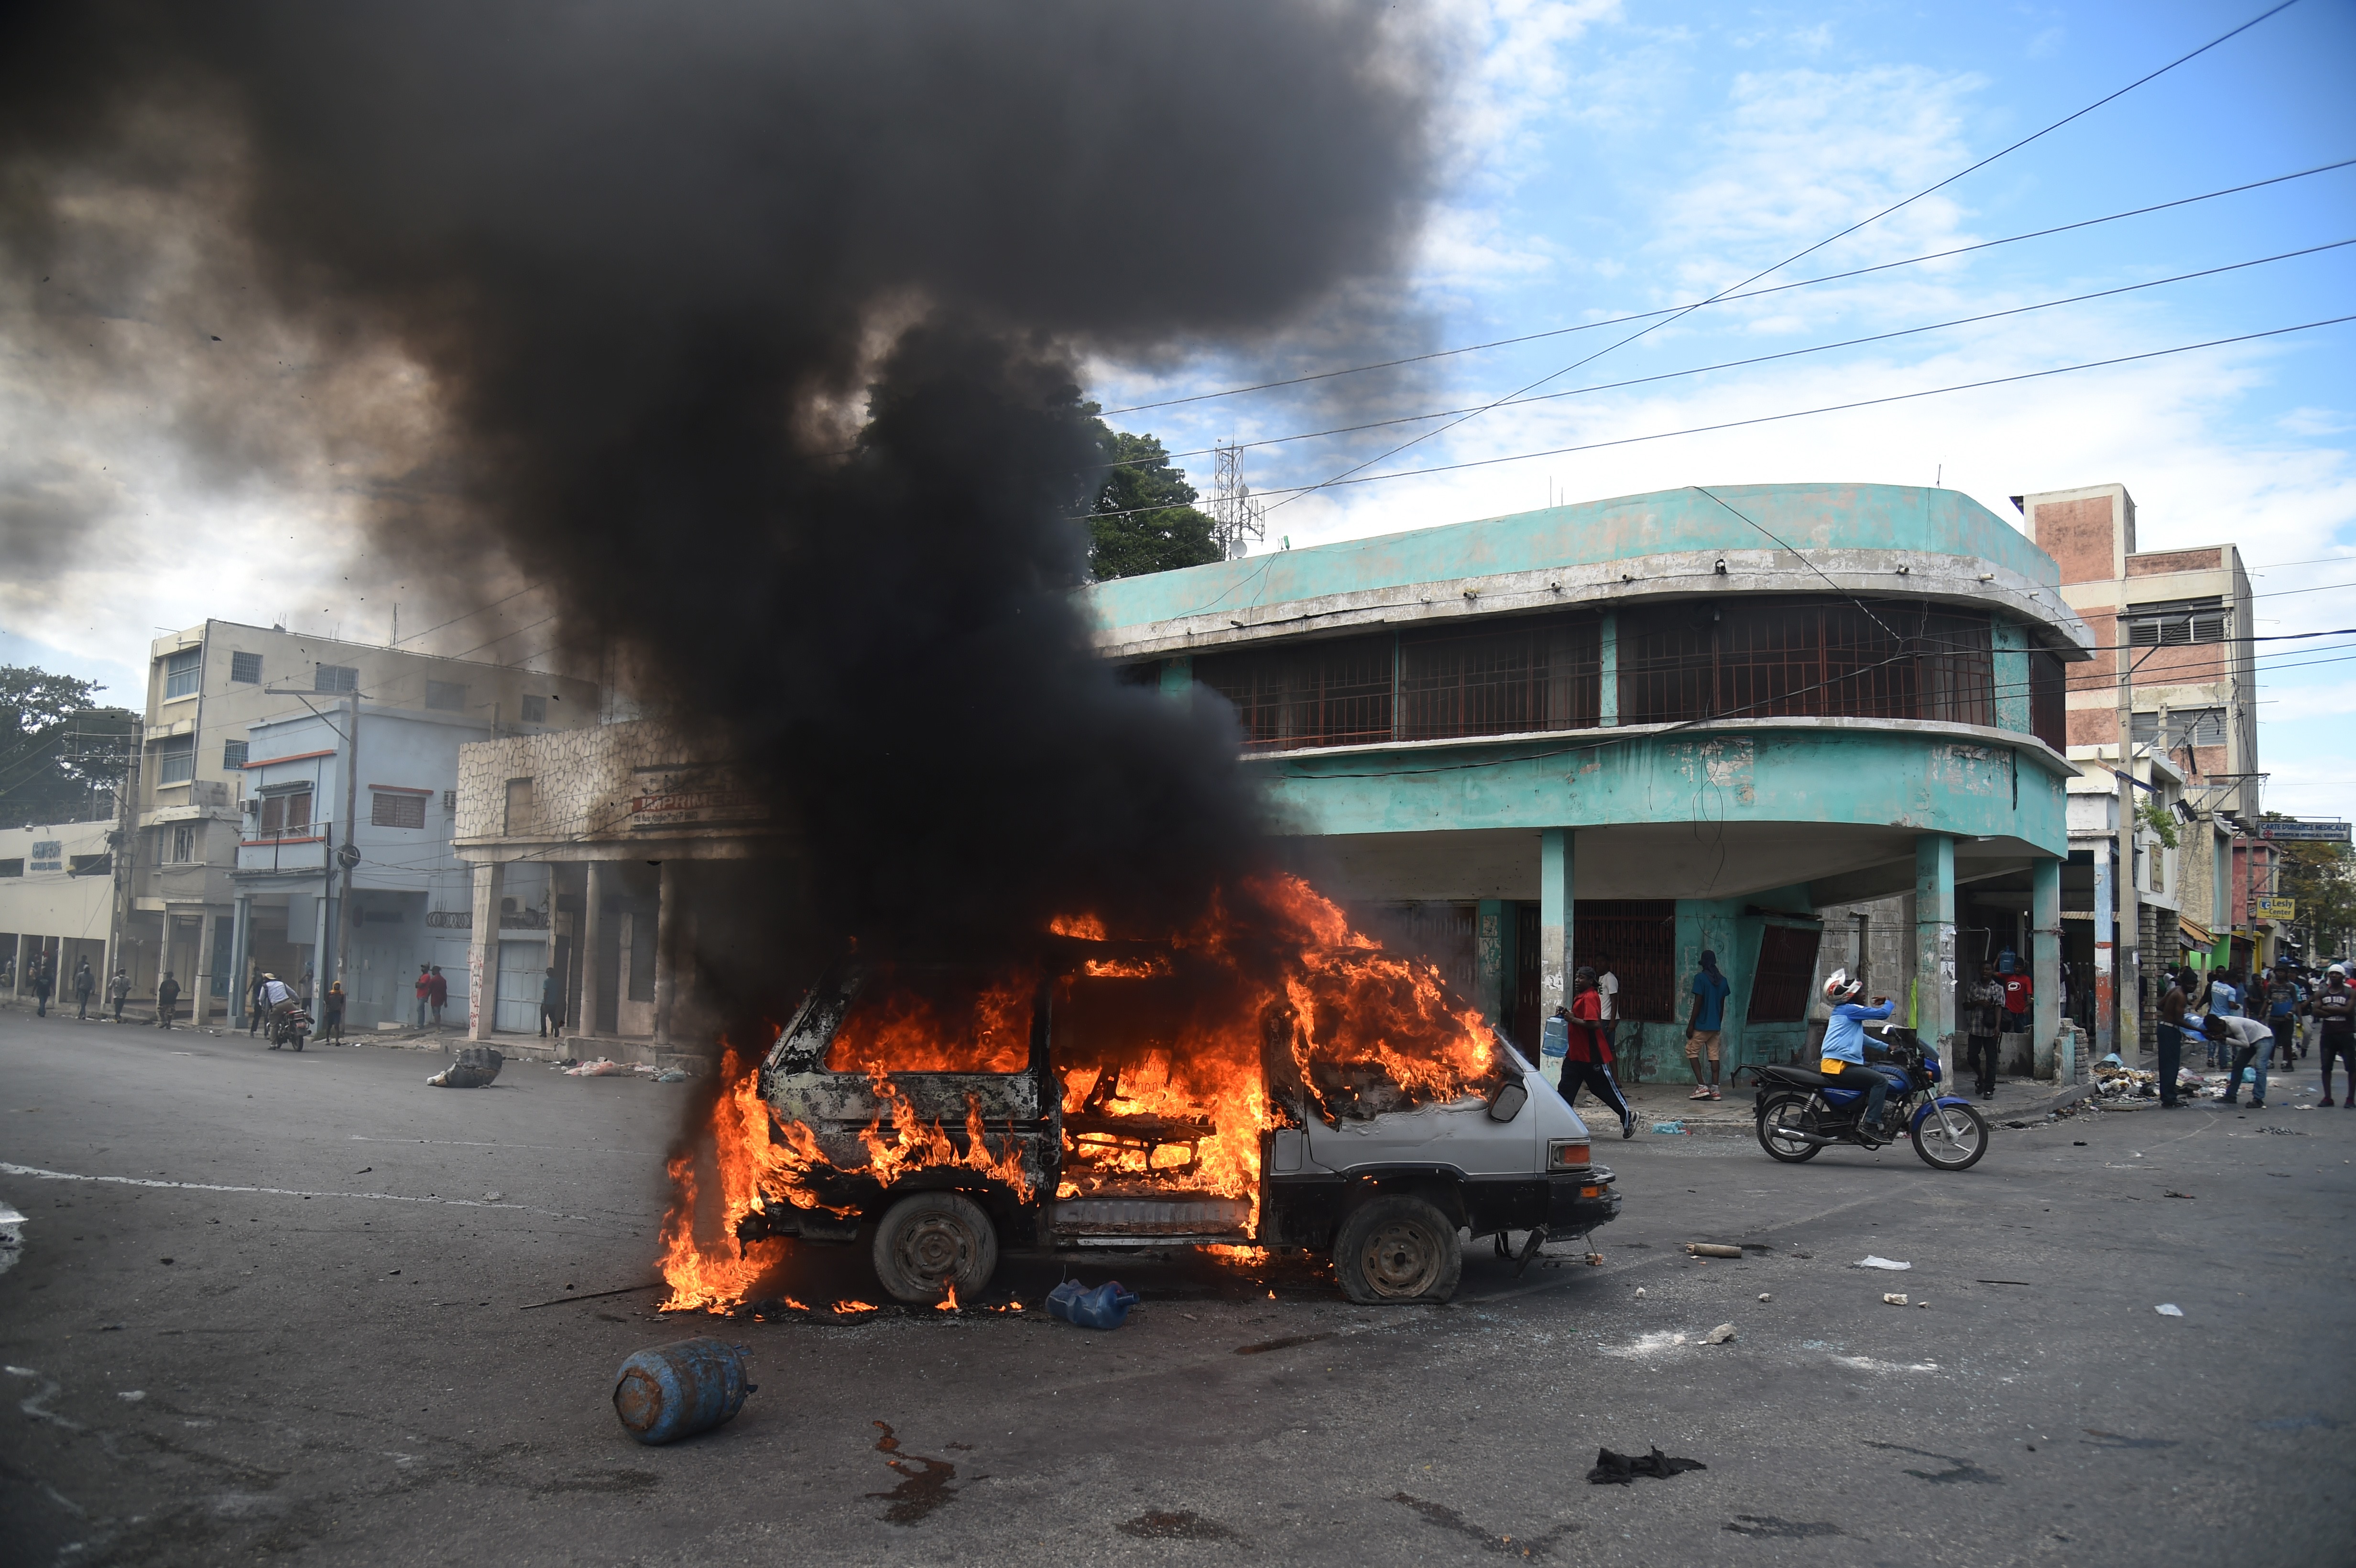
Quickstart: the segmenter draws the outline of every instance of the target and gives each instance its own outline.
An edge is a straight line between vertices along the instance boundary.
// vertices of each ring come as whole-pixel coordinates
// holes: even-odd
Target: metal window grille
[[[424,824],[424,810],[426,798],[425,795],[371,790],[371,826],[402,828],[422,828]]]
[[[1379,905],[1367,915],[1371,932],[1387,949],[1413,955],[1434,965],[1462,1000],[1477,995],[1477,903],[1423,901]]]
[[[169,700],[195,695],[198,691],[201,674],[201,648],[189,648],[167,655],[165,659],[165,699]]]
[[[157,778],[159,784],[167,785],[189,783],[194,775],[194,736],[184,736],[166,740],[159,743],[157,751]]]
[[[195,860],[196,834],[193,824],[183,824],[173,827],[171,837],[170,860],[174,863],[187,863]]]
[[[443,792],[442,798],[443,810],[446,814],[455,816],[457,801],[457,792],[454,789],[447,789]]]
[[[523,695],[520,699],[520,722],[544,725],[548,718],[548,698],[544,695]]]
[[[466,709],[466,688],[464,684],[428,679],[425,688],[425,705],[428,709],[449,711],[462,711]]]
[[[1753,972],[1747,1021],[1753,1023],[1796,1022],[1805,1020],[1822,932],[1789,926],[1769,925],[1763,929],[1759,956]]]
[[[1398,739],[1426,740],[1593,727],[1600,719],[1600,621],[1587,617],[1572,620],[1558,618],[1499,631],[1407,634],[1399,640],[1398,677]]]
[[[222,765],[225,770],[240,770],[246,765],[250,753],[250,742],[243,740],[231,740],[223,741]]]
[[[257,652],[232,652],[231,656],[230,678],[233,683],[258,684],[262,680],[262,656]]]
[[[1381,635],[1215,656],[1196,660],[1196,676],[1236,706],[1248,752],[1383,741],[1391,738],[1395,655],[1392,636]]]
[[[324,693],[348,693],[358,691],[358,670],[354,667],[323,664],[316,665],[315,672],[315,691]]]
[[[1758,603],[1689,603],[1622,612],[1619,625],[1620,718],[1623,723],[1644,724],[1758,717],[1814,716],[1937,720],[1986,726],[1994,722],[1994,668],[1991,625],[1987,617],[1935,612],[1910,604],[1784,600]]]
[[[1672,1021],[1676,1016],[1677,984],[1676,970],[1675,901],[1578,901],[1574,904],[1573,952],[1575,965],[1593,967],[1605,954],[1619,981],[1618,1008],[1621,1019],[1642,1022]]]
[[[261,837],[300,837],[307,834],[311,825],[312,791],[306,787],[296,791],[263,795],[259,818]]]
[[[2222,708],[2176,709],[2168,714],[2166,746],[2171,751],[2186,745],[2214,747],[2226,744],[2225,710]],[[2136,743],[2155,744],[2161,742],[2159,714],[2156,711],[2136,711],[2130,716],[2130,740]]]

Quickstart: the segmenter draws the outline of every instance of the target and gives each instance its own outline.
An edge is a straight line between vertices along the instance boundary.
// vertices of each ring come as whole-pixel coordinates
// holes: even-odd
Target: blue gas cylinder
[[[612,1399],[622,1425],[640,1443],[663,1444],[712,1428],[734,1417],[756,1385],[749,1383],[743,1348],[708,1338],[694,1338],[636,1352],[620,1366]]]
[[[1049,1292],[1046,1304],[1051,1316],[1082,1327],[1107,1329],[1119,1328],[1140,1297],[1112,1281],[1091,1290],[1068,1278]]]

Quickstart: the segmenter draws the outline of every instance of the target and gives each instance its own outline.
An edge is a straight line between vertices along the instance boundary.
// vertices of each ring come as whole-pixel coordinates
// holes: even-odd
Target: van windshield
[[[1036,982],[1030,975],[904,965],[881,967],[867,974],[827,1048],[826,1070],[882,1075],[905,1072],[1012,1073],[1028,1066]]]

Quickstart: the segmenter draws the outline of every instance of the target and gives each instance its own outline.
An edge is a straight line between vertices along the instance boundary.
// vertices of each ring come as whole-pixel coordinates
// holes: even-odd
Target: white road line
[[[308,1199],[346,1199],[384,1202],[473,1207],[503,1211],[538,1213],[573,1221],[602,1224],[617,1216],[594,1216],[571,1213],[510,1202],[407,1196],[384,1193],[292,1189],[271,1187],[210,1184],[63,1172],[0,1162],[0,1174],[49,1180],[77,1181],[133,1186],[148,1189],[288,1196]],[[660,1216],[643,1219],[643,1223],[658,1223]]]

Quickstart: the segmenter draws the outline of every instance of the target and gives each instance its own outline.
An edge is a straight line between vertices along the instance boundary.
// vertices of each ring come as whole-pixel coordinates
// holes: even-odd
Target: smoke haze
[[[16,276],[58,279],[12,304],[61,350],[82,324],[66,306],[179,259],[167,287],[302,364],[260,401],[246,394],[259,348],[175,358],[168,434],[230,482],[303,453],[399,453],[359,488],[371,555],[460,609],[523,581],[552,583],[567,651],[633,670],[641,696],[725,744],[808,836],[801,914],[839,936],[973,946],[1078,906],[1133,926],[1183,923],[1216,884],[1258,866],[1264,824],[1223,713],[1121,685],[1093,657],[1066,590],[1083,575],[1084,537],[1069,517],[1089,484],[1075,365],[1333,321],[1337,301],[1388,298],[1431,191],[1441,43],[1412,11],[1239,1],[1152,7],[1037,0],[1033,4],[80,6],[23,15],[0,74],[0,240]],[[37,560],[76,513],[70,486],[0,507],[12,559]],[[90,192],[107,192],[109,224],[88,221]]]

